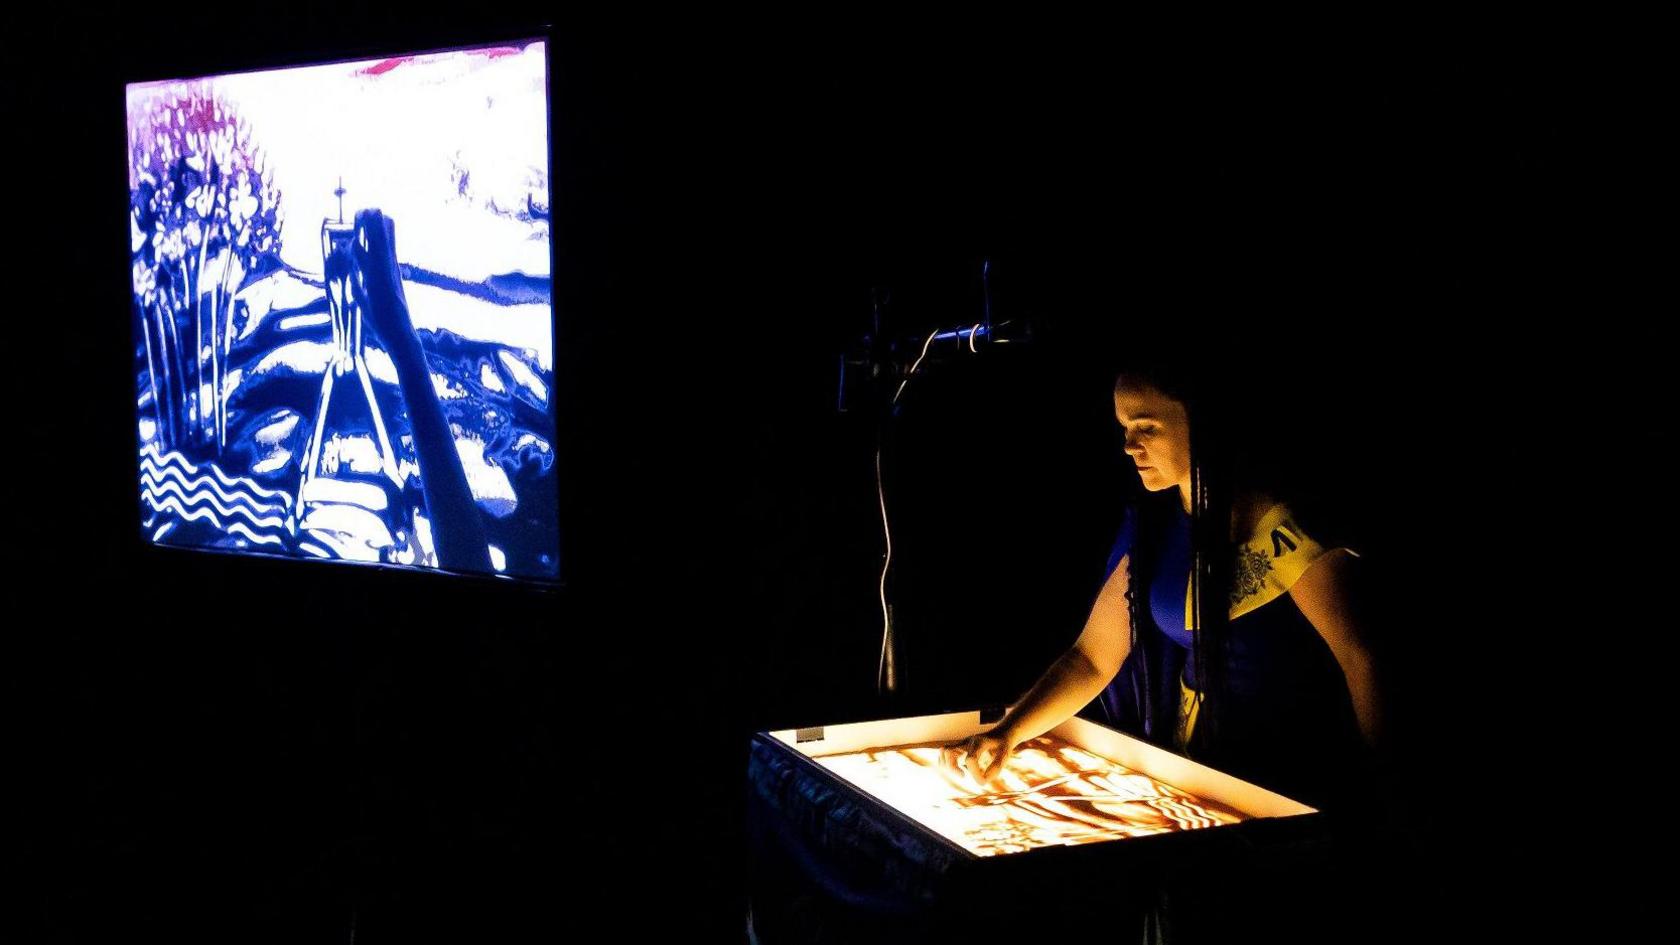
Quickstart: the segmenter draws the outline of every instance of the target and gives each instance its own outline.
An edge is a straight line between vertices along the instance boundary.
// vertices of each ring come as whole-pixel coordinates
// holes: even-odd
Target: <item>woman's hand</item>
[[[982,787],[990,786],[1003,771],[1006,763],[1019,745],[1019,741],[1004,733],[1000,727],[947,746],[941,752],[941,766],[959,777],[966,772]]]
[[[940,766],[958,780],[967,772],[982,789],[992,784],[1003,771],[1006,763],[1021,743],[1050,731],[1091,702],[1117,674],[1131,650],[1130,613],[1126,597],[1129,581],[1129,556],[1125,556],[1109,576],[1076,643],[1053,663],[1034,685],[993,729],[947,746],[941,751]]]

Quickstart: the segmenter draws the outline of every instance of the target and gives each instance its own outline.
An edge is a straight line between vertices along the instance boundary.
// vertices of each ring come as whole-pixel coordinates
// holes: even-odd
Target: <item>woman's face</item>
[[[1124,384],[1116,390],[1114,397],[1116,418],[1122,426],[1125,436],[1125,450],[1137,466],[1143,484],[1149,491],[1157,491],[1180,485],[1188,491],[1191,470],[1189,430],[1187,412],[1183,403],[1166,395],[1152,387]]]

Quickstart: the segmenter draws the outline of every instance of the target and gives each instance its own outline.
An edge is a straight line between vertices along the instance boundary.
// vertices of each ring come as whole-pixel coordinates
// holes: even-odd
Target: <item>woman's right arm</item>
[[[1100,591],[1082,633],[1072,647],[1060,656],[994,728],[952,747],[968,750],[963,762],[971,775],[984,784],[1001,772],[1005,761],[1018,745],[1053,728],[1074,715],[1099,694],[1116,675],[1129,652],[1131,643],[1130,616],[1126,595],[1129,584],[1128,557],[1123,557]],[[947,761],[956,761],[947,753]]]

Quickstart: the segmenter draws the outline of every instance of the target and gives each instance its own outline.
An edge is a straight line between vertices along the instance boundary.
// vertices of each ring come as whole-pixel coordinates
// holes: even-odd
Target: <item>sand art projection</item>
[[[554,380],[548,105],[545,43],[532,42],[133,85],[127,87],[133,340],[141,527],[150,542],[206,549],[555,580],[559,567],[551,393]]]

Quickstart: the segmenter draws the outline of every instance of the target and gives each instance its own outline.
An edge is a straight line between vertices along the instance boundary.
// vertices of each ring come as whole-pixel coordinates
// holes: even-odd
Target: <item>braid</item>
[[[1220,411],[1209,402],[1214,398],[1199,398],[1191,406],[1191,489],[1192,543],[1191,591],[1193,656],[1200,703],[1194,735],[1202,753],[1217,748],[1226,693],[1230,597],[1234,566],[1229,534],[1233,496],[1228,438]]]
[[[1147,630],[1154,619],[1151,607],[1152,587],[1160,567],[1160,542],[1165,526],[1165,506],[1160,497],[1146,495],[1136,503],[1137,535],[1130,558],[1127,598],[1131,636],[1135,652],[1133,672],[1134,706],[1146,739],[1170,747],[1175,728],[1177,701],[1173,675],[1156,681],[1155,677],[1164,667],[1158,663],[1165,642]]]
[[[1147,736],[1151,728],[1149,686],[1148,657],[1140,648],[1140,638],[1137,588],[1141,570],[1135,545],[1128,559],[1128,586],[1125,595],[1128,611],[1128,624],[1130,639],[1129,653],[1133,654],[1133,674],[1142,676],[1142,685],[1131,686],[1137,718],[1141,721],[1143,733]]]
[[[1191,658],[1198,690],[1205,706],[1208,681],[1207,653],[1203,589],[1209,586],[1210,575],[1205,574],[1208,557],[1204,552],[1203,524],[1205,517],[1205,483],[1198,466],[1194,462],[1195,455],[1192,449],[1191,494],[1191,560],[1190,564],[1189,623],[1191,627]],[[1198,708],[1198,722],[1203,723],[1211,720],[1212,712],[1205,713],[1206,719]],[[1208,731],[1204,723],[1199,732],[1205,737]],[[1189,755],[1190,749],[1187,743],[1183,750]]]
[[[1239,381],[1227,376],[1230,365],[1173,358],[1154,360],[1134,358],[1116,373],[1116,391],[1128,382],[1150,387],[1184,404],[1189,422],[1191,480],[1190,484],[1191,552],[1187,622],[1192,629],[1190,659],[1200,701],[1191,742],[1182,748],[1186,754],[1205,759],[1218,748],[1222,709],[1227,700],[1231,594],[1235,565],[1230,533],[1232,505],[1239,490],[1239,461],[1245,447],[1230,440],[1236,430],[1229,392],[1243,390]],[[1159,566],[1145,536],[1163,535],[1165,510],[1147,497],[1138,504],[1139,518],[1127,596],[1133,646],[1148,649],[1151,638],[1141,630],[1148,615],[1150,585]],[[1142,680],[1140,705],[1146,736],[1155,737],[1160,716],[1171,714],[1176,724],[1179,701],[1177,679],[1151,680],[1152,668],[1148,652],[1140,653],[1138,673]]]
[[[1145,738],[1154,738],[1156,693],[1151,684],[1151,654],[1148,634],[1144,632],[1144,620],[1148,619],[1149,590],[1153,575],[1150,550],[1144,547],[1148,535],[1152,535],[1152,503],[1145,500],[1137,503],[1136,536],[1129,559],[1128,589],[1126,593],[1131,641],[1135,655],[1133,689],[1136,710]]]

